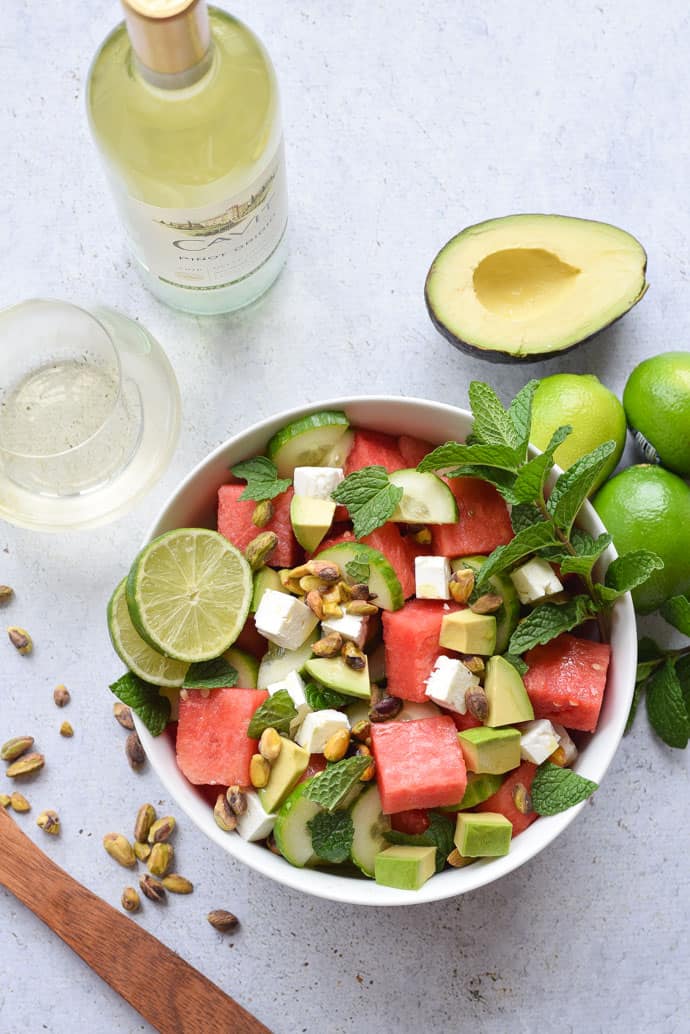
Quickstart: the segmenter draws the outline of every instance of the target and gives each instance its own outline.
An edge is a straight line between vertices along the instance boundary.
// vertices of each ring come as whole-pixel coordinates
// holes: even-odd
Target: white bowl
[[[508,856],[480,861],[461,869],[450,869],[432,877],[418,892],[408,892],[377,885],[373,880],[342,876],[335,872],[296,868],[259,844],[249,843],[216,827],[211,808],[177,767],[173,745],[165,735],[154,739],[138,720],[137,729],[152,765],[176,803],[219,847],[259,872],[287,886],[325,899],[355,904],[383,906],[419,904],[459,895],[496,880],[534,857],[576,818],[584,804],[555,816],[540,818],[513,841]],[[250,427],[218,447],[190,473],[170,498],[151,529],[147,541],[170,529],[193,526],[215,527],[217,487],[228,481],[230,465],[265,451],[268,440],[278,430],[296,417],[325,409],[345,410],[352,424],[390,433],[406,433],[439,443],[449,440],[464,440],[471,430],[472,418],[469,412],[432,401],[391,396],[336,398],[289,410]],[[598,729],[582,749],[574,768],[579,774],[600,783],[621,740],[634,689],[637,640],[633,607],[629,594],[616,601],[611,620],[612,659]],[[586,503],[577,522],[594,536],[605,530],[592,507]],[[601,571],[617,556],[610,547],[602,559]]]

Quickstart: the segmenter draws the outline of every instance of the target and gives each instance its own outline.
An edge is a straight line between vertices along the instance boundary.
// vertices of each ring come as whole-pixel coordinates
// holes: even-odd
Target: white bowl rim
[[[172,756],[172,766],[163,751],[171,746],[168,737],[154,738],[135,714],[135,725],[152,766],[166,789],[191,820],[212,840],[231,855],[263,875],[292,889],[331,901],[378,907],[417,905],[455,897],[486,885],[513,871],[538,854],[569,826],[586,805],[586,801],[559,814],[540,818],[512,842],[509,854],[500,858],[482,859],[464,868],[447,870],[433,877],[414,893],[381,886],[371,879],[346,876],[331,871],[295,867],[260,844],[249,842],[221,831],[214,822],[211,808],[185,779]],[[265,442],[280,427],[301,416],[325,410],[344,410],[360,404],[401,404],[471,421],[473,416],[467,409],[418,397],[397,395],[353,395],[303,403],[258,421],[222,442],[198,462],[167,499],[149,529],[142,546],[167,529],[166,513],[205,468],[211,466],[245,438],[265,433]],[[631,596],[628,592],[616,602],[611,614],[611,642],[617,634],[626,639],[627,649],[616,654],[622,700],[603,738],[598,729],[589,745],[597,743],[596,759],[579,757],[574,767],[576,771],[600,784],[621,741],[633,695],[637,644],[635,618]],[[590,502],[586,501],[580,512],[599,534],[605,530]],[[601,559],[607,565],[618,555],[610,545]],[[552,478],[561,472],[555,467]],[[530,446],[535,456],[539,451]]]

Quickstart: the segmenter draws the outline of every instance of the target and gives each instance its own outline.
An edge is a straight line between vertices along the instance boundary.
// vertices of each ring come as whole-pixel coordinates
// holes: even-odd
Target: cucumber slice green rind
[[[317,628],[308,638],[303,645],[296,650],[291,651],[280,647],[271,646],[261,661],[257,677],[258,688],[266,689],[269,685],[283,681],[292,671],[302,672],[307,662],[312,656],[312,645],[320,636]]]
[[[295,788],[279,810],[273,831],[276,845],[284,858],[295,867],[317,864],[318,858],[313,852],[311,835],[307,824],[315,815],[323,810],[318,804],[303,795],[313,779],[308,779]]]
[[[252,596],[252,572],[242,553],[218,532],[199,528],[183,528],[165,533],[148,544],[137,556],[127,578],[126,593],[128,610],[134,627],[148,644],[168,657],[191,663],[214,659],[226,651],[236,640],[246,621]]]
[[[223,656],[236,670],[238,674],[236,686],[241,688],[254,689],[257,687],[257,679],[259,668],[259,663],[256,658],[242,650],[232,646]]]
[[[505,653],[508,648],[509,641],[519,622],[520,614],[520,606],[518,594],[511,580],[507,575],[497,574],[490,578],[489,583],[491,590],[503,597],[503,605],[496,614],[497,629],[495,652],[499,654]],[[455,571],[462,567],[469,567],[477,573],[487,558],[483,556],[470,556],[451,561],[452,570]]]
[[[390,483],[403,489],[403,495],[390,520],[396,522],[419,524],[446,524],[455,523],[458,519],[458,509],[456,500],[450,488],[434,473],[421,473],[415,469],[402,469],[389,474]]]
[[[373,878],[376,854],[388,847],[388,842],[383,834],[391,828],[390,819],[382,813],[379,791],[376,785],[373,785],[358,798],[351,811],[351,815],[354,827],[354,834],[351,855],[352,860],[364,875]]]
[[[331,451],[338,440],[348,430],[349,422],[344,412],[336,411],[324,411],[306,416],[292,422],[275,434],[270,440],[267,447],[268,458],[275,464],[280,477],[291,477],[296,466],[318,466]]]
[[[126,577],[116,588],[108,604],[107,615],[108,629],[113,647],[120,658],[130,671],[144,680],[155,685],[171,688],[181,687],[189,665],[185,662],[171,659],[154,650],[140,635],[131,620],[126,602]]]
[[[354,542],[343,542],[330,547],[318,553],[318,559],[333,560],[345,575],[345,565],[356,558],[370,565],[370,576],[368,582],[370,592],[376,595],[375,604],[383,609],[392,611],[400,609],[404,604],[404,597],[401,585],[392,566],[381,552],[365,544]]]

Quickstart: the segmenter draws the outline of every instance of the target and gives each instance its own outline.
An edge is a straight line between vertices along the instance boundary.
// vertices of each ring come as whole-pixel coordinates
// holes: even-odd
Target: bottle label
[[[656,449],[640,431],[631,428],[631,432],[638,448],[646,461],[651,464],[661,464],[661,459]]]
[[[252,276],[271,258],[285,234],[287,222],[287,192],[283,147],[281,143],[273,160],[246,189],[221,203],[193,209],[162,209],[127,196],[124,206],[125,219],[135,252],[151,273],[165,283],[195,291],[211,290],[231,286]]]

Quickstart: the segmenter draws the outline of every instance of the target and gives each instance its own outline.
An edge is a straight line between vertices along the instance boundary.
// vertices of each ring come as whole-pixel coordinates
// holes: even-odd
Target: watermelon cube
[[[246,486],[238,484],[228,484],[220,487],[218,493],[218,531],[243,552],[249,543],[262,531],[274,531],[278,538],[278,544],[269,561],[270,567],[292,567],[301,562],[303,554],[294,536],[290,516],[290,506],[293,492],[291,488],[272,500],[273,508],[273,517],[263,528],[259,528],[253,523],[252,518],[257,502],[238,498]]]
[[[251,757],[257,750],[257,741],[246,736],[249,723],[255,711],[270,696],[266,690],[230,688],[213,689],[205,697],[202,690],[189,690],[180,699],[176,746],[178,766],[190,783],[226,786],[235,785],[250,786],[249,769]]]
[[[524,683],[533,706],[535,718],[545,718],[571,729],[593,732],[596,728],[605,690],[610,654],[609,644],[576,638],[566,632],[544,645],[538,646],[527,652],[525,659],[530,668],[524,677]]]
[[[407,435],[403,435],[398,438],[397,446],[402,456],[406,467],[411,468],[416,468],[423,458],[435,448],[432,443]]]
[[[490,797],[476,806],[474,810],[502,814],[511,822],[513,829],[513,838],[523,831],[539,817],[534,811],[523,815],[514,804],[513,794],[516,784],[522,783],[527,791],[530,791],[537,766],[531,762],[523,761],[518,768],[508,774],[498,791]]]
[[[447,604],[442,601],[411,600],[399,611],[382,613],[386,671],[389,693],[403,699],[418,702],[428,702],[425,692],[426,682],[439,655],[452,656],[438,645],[442,620],[445,614],[461,608],[454,604]]]
[[[432,530],[433,554],[449,557],[489,554],[497,547],[508,543],[514,536],[507,506],[492,484],[475,478],[461,477],[446,480],[457,502],[459,514],[458,521],[453,524],[433,526]]]
[[[346,475],[365,466],[376,465],[383,466],[389,473],[407,466],[398,448],[398,443],[395,437],[379,432],[361,429],[356,431],[353,446],[349,453],[345,463],[344,471]]]
[[[375,759],[378,786],[384,814],[392,814],[413,809],[431,808],[456,803],[464,794],[467,780],[465,764],[454,724],[447,715],[406,722],[391,721],[372,725],[371,732],[373,754]]]

